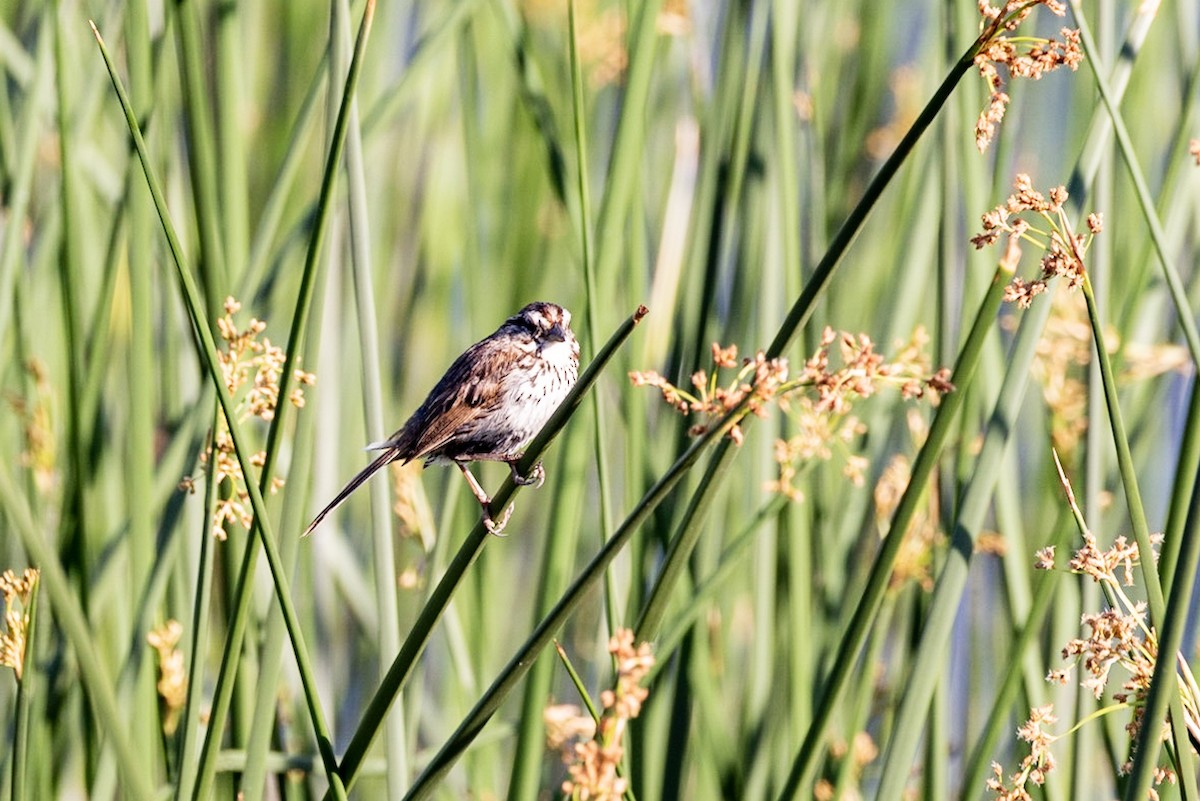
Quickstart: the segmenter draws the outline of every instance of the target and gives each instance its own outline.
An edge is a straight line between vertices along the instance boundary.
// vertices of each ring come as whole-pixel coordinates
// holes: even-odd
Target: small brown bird
[[[382,450],[381,455],[360,471],[314,519],[304,533],[310,535],[325,517],[380,468],[398,460],[402,463],[424,457],[426,467],[436,462],[453,462],[462,472],[483,510],[483,519],[488,531],[498,534],[506,524],[511,511],[510,505],[497,523],[491,516],[490,499],[466,466],[472,461],[502,461],[508,464],[516,484],[540,486],[546,476],[540,462],[529,477],[519,476],[516,465],[525,446],[535,437],[571,389],[578,377],[579,345],[570,328],[571,312],[553,303],[535,301],[504,322],[493,334],[471,346],[458,357],[405,425],[388,439],[367,446],[367,450]]]

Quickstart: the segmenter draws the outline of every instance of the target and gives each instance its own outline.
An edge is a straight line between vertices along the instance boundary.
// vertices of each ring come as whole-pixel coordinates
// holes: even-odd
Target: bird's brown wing
[[[440,449],[462,429],[476,419],[491,414],[501,401],[505,378],[515,363],[516,356],[502,345],[489,338],[475,344],[456,359],[419,408],[398,432],[379,446],[396,449],[400,459],[407,461],[425,456]]]

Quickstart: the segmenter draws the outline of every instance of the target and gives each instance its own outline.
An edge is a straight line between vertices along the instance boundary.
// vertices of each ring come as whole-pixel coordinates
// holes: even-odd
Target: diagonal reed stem
[[[227,422],[240,467],[247,477],[255,475],[249,450],[236,419],[234,405],[226,387],[204,307],[177,236],[135,114],[103,40],[93,22],[93,30],[127,120],[156,207],[160,217],[200,347],[200,355],[217,390],[218,399]],[[246,484],[255,516],[254,524],[267,556],[275,588],[293,646],[317,743],[335,798],[346,797],[337,774],[332,739],[322,711],[303,633],[291,599],[289,586],[259,485],[249,479]],[[303,278],[298,312],[294,317],[286,364],[280,379],[279,397],[288,398],[301,342],[315,275],[315,268],[334,180],[347,126],[347,109],[357,80],[375,6],[374,0],[368,0],[355,48],[324,181],[320,209]],[[231,672],[225,668],[236,661],[249,612],[250,578],[257,549],[249,539],[238,585],[238,611],[229,635],[238,642],[228,643],[220,677],[226,679],[226,699],[231,691]],[[211,786],[213,761],[223,725],[223,712],[217,705],[213,713],[201,761],[195,797],[206,798]],[[280,435],[282,414],[277,412],[269,435],[267,460],[260,473],[264,482],[269,480]]]
[[[480,520],[474,527],[431,594],[394,661],[368,705],[347,749],[339,769],[346,787],[351,789],[372,743],[382,727],[389,708],[403,688],[438,622],[467,571],[491,537]],[[648,311],[641,306],[633,315],[626,319],[580,376],[571,392],[528,448],[517,468],[521,475],[528,475],[546,448],[574,413],[605,367]],[[493,498],[492,509],[504,509],[518,489],[509,476]]]

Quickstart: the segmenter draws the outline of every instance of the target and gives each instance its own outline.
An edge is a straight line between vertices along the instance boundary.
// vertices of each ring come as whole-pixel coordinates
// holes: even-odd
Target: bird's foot
[[[486,529],[492,534],[501,537],[507,536],[502,533],[508,522],[513,509],[512,505],[507,506],[501,515],[498,522],[491,517],[490,502],[482,504],[483,512],[483,521]]]
[[[537,463],[532,470],[530,476],[521,476],[518,471],[516,461],[508,462],[511,472],[513,481],[516,485],[523,486],[533,485],[538,488],[542,486],[545,480],[545,471],[541,462]]]

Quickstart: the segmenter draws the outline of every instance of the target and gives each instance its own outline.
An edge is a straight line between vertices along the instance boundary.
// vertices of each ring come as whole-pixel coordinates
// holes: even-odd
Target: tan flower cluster
[[[19,457],[21,465],[32,471],[35,486],[41,493],[47,493],[55,486],[57,475],[56,442],[52,411],[53,393],[51,389],[45,365],[35,358],[29,360],[24,367],[32,382],[32,397],[27,399],[15,394],[8,398],[8,402],[22,424],[24,447]]]
[[[7,570],[0,574],[0,592],[3,596],[5,605],[4,631],[0,633],[0,665],[10,667],[14,672],[18,681],[22,679],[27,643],[28,629],[30,621],[28,612],[40,575],[39,570],[27,567],[19,578],[12,570]]]
[[[993,774],[986,782],[987,789],[995,794],[996,801],[1032,801],[1032,797],[1026,789],[1026,784],[1030,782],[1039,786],[1045,783],[1046,774],[1055,767],[1056,762],[1049,746],[1058,738],[1047,731],[1044,726],[1058,722],[1051,704],[1031,710],[1030,718],[1017,731],[1018,738],[1030,744],[1030,752],[1022,761],[1020,770],[1005,779],[1002,766],[995,762],[991,763]]]
[[[225,315],[217,321],[219,334],[226,344],[217,355],[230,395],[236,395],[242,387],[251,384],[241,408],[240,421],[254,416],[268,422],[273,419],[278,402],[279,376],[286,362],[286,355],[282,348],[272,345],[268,338],[258,341],[258,335],[265,331],[266,322],[252,317],[244,330],[238,330],[232,316],[241,310],[241,303],[229,296],[224,303]],[[297,408],[304,408],[303,387],[315,384],[315,375],[296,369],[294,375],[298,385],[288,398]]]
[[[635,647],[633,631],[629,629],[619,629],[609,641],[608,649],[615,659],[617,675],[614,689],[602,691],[600,699],[604,710],[597,724],[579,714],[576,707],[557,705],[546,709],[548,740],[551,746],[562,751],[568,766],[568,778],[561,787],[565,796],[573,801],[619,801],[627,789],[627,780],[618,775],[618,769],[624,750],[623,737],[629,721],[638,716],[649,691],[640,685],[654,665],[654,658],[647,643]],[[594,736],[587,736],[589,729],[594,729]],[[580,736],[589,737],[579,742]]]
[[[854,399],[869,397],[883,384],[897,387],[905,399],[919,399],[928,396],[935,405],[942,395],[953,391],[948,367],[932,372],[927,353],[929,338],[924,328],[918,325],[909,341],[902,345],[891,363],[875,350],[874,342],[865,334],[835,333],[829,326],[824,329],[820,346],[812,358],[807,362],[799,381],[816,387],[819,395],[818,408],[838,412],[848,409]],[[828,368],[828,348],[836,339],[839,343],[842,367],[831,373]]]
[[[936,492],[929,492],[922,508],[917,511],[904,537],[889,580],[889,588],[894,591],[914,583],[924,592],[930,592],[934,589],[933,567],[935,546],[943,539],[938,521],[939,512]],[[892,517],[911,479],[910,463],[906,455],[897,453],[882,472],[874,490],[875,521],[881,537],[888,533]]]
[[[1066,455],[1073,454],[1088,427],[1086,369],[1092,357],[1093,337],[1085,306],[1061,293],[1051,299],[1052,308],[1042,337],[1036,347],[1037,357],[1031,367],[1031,374],[1038,380],[1050,419],[1051,441],[1056,451]],[[1151,379],[1170,371],[1190,371],[1190,358],[1186,347],[1172,343],[1125,342],[1114,326],[1105,328],[1105,340],[1110,354],[1123,353],[1123,367],[1117,383],[1124,384]],[[1015,329],[1018,320],[1010,316],[1002,319],[1002,325]]]
[[[660,9],[656,22],[656,29],[662,35],[681,37],[689,35],[693,27],[688,0],[664,0]]]
[[[813,787],[813,801],[834,801],[837,797],[852,798],[863,798],[860,788],[853,785],[861,780],[865,767],[877,759],[879,754],[879,749],[871,735],[863,730],[854,734],[849,743],[840,739],[831,743],[829,750],[832,759],[844,764],[848,761],[850,766],[849,787],[844,787],[842,795],[838,795],[838,789],[829,779],[820,778]]]
[[[817,349],[796,378],[789,379],[787,362],[783,359],[767,360],[760,350],[753,359],[743,359],[737,374],[726,385],[719,382],[718,371],[738,367],[737,347],[712,344],[712,371],[696,371],[690,379],[697,394],[682,389],[654,371],[630,372],[633,385],[658,387],[665,402],[684,415],[702,414],[706,419],[688,429],[692,436],[703,434],[719,419],[745,402],[743,413],[764,417],[770,403],[776,399],[798,428],[798,434],[775,443],[775,457],[780,466],[780,477],[767,487],[797,501],[804,497],[794,483],[803,463],[834,458],[835,450],[845,458],[844,474],[860,487],[864,482],[866,460],[850,453],[849,444],[865,432],[865,427],[851,412],[856,400],[869,397],[885,386],[897,387],[905,399],[927,398],[936,405],[941,395],[954,390],[948,368],[932,371],[926,351],[928,337],[920,327],[891,361],[877,351],[869,335],[840,332],[826,326]],[[741,445],[744,433],[735,423],[729,436]],[[836,343],[841,366],[832,367],[830,352]]]
[[[176,729],[186,701],[187,689],[187,672],[183,653],[175,648],[182,636],[182,625],[173,618],[147,633],[147,641],[155,650],[158,656],[159,676],[157,687],[163,710],[163,732],[168,736],[172,735]]]
[[[1014,273],[1022,255],[1021,240],[1036,244],[1043,252],[1040,277],[1029,283],[1015,276],[1005,291],[1005,301],[1017,303],[1021,308],[1028,308],[1035,297],[1045,291],[1051,278],[1061,276],[1067,280],[1069,288],[1075,289],[1082,284],[1085,274],[1084,256],[1094,236],[1103,230],[1102,216],[1094,213],[1087,217],[1088,234],[1075,234],[1064,209],[1068,194],[1063,186],[1054,187],[1045,195],[1034,189],[1029,175],[1022,173],[1016,176],[1013,194],[1002,204],[982,215],[983,231],[970,239],[977,250],[995,243],[1005,234],[1009,235],[1001,266]],[[1039,217],[1048,225],[1046,229],[1039,229],[1019,214],[1030,213]]]
[[[987,0],[978,0],[982,27],[992,34],[974,58],[974,63],[987,84],[990,94],[988,106],[981,112],[975,127],[976,147],[983,153],[994,137],[996,127],[1002,120],[1010,99],[997,67],[1003,65],[1011,78],[1026,78],[1037,80],[1047,73],[1066,65],[1074,72],[1083,60],[1079,30],[1064,28],[1060,31],[1061,40],[1027,36],[1011,38],[1003,34],[1015,30],[1037,5],[1042,5],[1058,16],[1065,15],[1065,5],[1057,0],[1007,0],[1002,7],[995,7]]]
[[[804,497],[793,482],[802,467],[816,460],[829,461],[837,449],[844,459],[843,474],[858,487],[865,482],[866,460],[849,452],[849,444],[867,430],[851,412],[857,401],[874,395],[881,387],[896,387],[905,399],[926,398],[936,405],[941,395],[954,390],[947,367],[932,372],[927,353],[928,338],[923,328],[918,327],[909,341],[902,344],[891,362],[877,352],[871,338],[864,334],[839,333],[826,326],[816,352],[807,361],[799,376],[780,388],[781,405],[797,426],[797,433],[788,439],[776,442],[775,457],[780,466],[780,477],[768,487],[797,501]],[[841,367],[831,368],[830,350],[836,341],[839,351]]]
[[[627,24],[622,4],[607,3],[602,4],[596,0],[578,0],[575,5],[578,36],[577,45],[580,61],[589,84],[594,90],[622,82],[628,63],[628,53],[625,45]],[[558,0],[522,0],[521,5],[524,17],[543,28],[557,32],[566,30],[567,4]]]
[[[684,415],[695,413],[704,416],[705,420],[689,428],[689,435],[698,436],[707,432],[712,424],[745,402],[743,413],[753,413],[761,417],[765,416],[767,407],[777,394],[787,388],[788,365],[785,359],[767,360],[761,350],[752,359],[743,359],[737,373],[727,385],[719,385],[718,370],[738,367],[736,344],[723,348],[715,342],[712,346],[712,372],[700,370],[691,375],[691,382],[698,395],[675,386],[655,371],[631,372],[629,376],[634,386],[652,386],[658,388],[666,402]],[[744,439],[740,426],[735,424],[729,431],[729,435],[739,446]]]
[[[878,160],[886,159],[894,150],[920,113],[926,92],[922,84],[920,71],[910,66],[901,66],[891,73],[888,83],[892,96],[893,113],[891,118],[884,124],[868,133],[865,143],[865,150],[870,158]]]
[[[1086,526],[1082,527],[1083,543],[1068,563],[1070,571],[1088,576],[1103,586],[1109,605],[1099,613],[1084,613],[1080,619],[1087,636],[1071,639],[1061,651],[1067,667],[1049,671],[1046,681],[1066,685],[1076,664],[1081,667],[1080,685],[1100,700],[1109,684],[1113,667],[1120,666],[1127,676],[1112,697],[1116,704],[1102,709],[1102,714],[1130,708],[1133,714],[1125,728],[1132,740],[1137,735],[1158,655],[1156,632],[1146,622],[1146,602],[1131,600],[1124,589],[1133,585],[1133,569],[1139,562],[1139,548],[1122,537],[1116,538],[1110,548],[1102,549]],[[1049,708],[1035,710],[1029,722],[1017,734],[1030,745],[1031,752],[1022,764],[1022,770],[1005,782],[1001,766],[993,765],[995,775],[987,784],[1001,801],[1030,798],[1023,787],[1028,778],[1041,785],[1045,773],[1055,766],[1048,747],[1056,738],[1045,733],[1040,724],[1055,722],[1045,715]],[[1178,654],[1180,693],[1189,730],[1200,737],[1200,691],[1183,656]],[[1037,551],[1037,569],[1055,569],[1055,556],[1053,547]],[[1079,521],[1083,521],[1070,484],[1059,462],[1058,468],[1068,501]],[[1158,768],[1154,784],[1176,780],[1169,769]]]
[[[1200,166],[1200,138],[1194,138],[1189,141],[1189,153],[1194,159],[1197,166]]]
[[[234,399],[239,423],[249,419],[273,421],[279,400],[279,378],[286,362],[286,353],[267,339],[257,339],[267,326],[265,322],[252,317],[245,329],[238,329],[232,317],[242,308],[238,301],[229,296],[224,303],[225,315],[217,321],[218,331],[225,344],[218,352],[218,360],[228,391]],[[222,425],[213,435],[212,446],[200,456],[204,466],[213,458],[213,479],[219,486],[226,482],[226,489],[217,500],[213,516],[212,534],[222,541],[227,537],[227,524],[236,523],[247,529],[253,524],[253,514],[246,482],[227,426],[222,417]],[[289,394],[289,401],[299,409],[305,405],[304,387],[315,384],[314,374],[297,369],[293,373],[298,386]],[[265,451],[260,450],[251,456],[251,464],[262,468],[266,459]],[[281,477],[272,477],[270,491],[275,492],[285,484]],[[194,492],[194,478],[185,477],[179,487]]]

